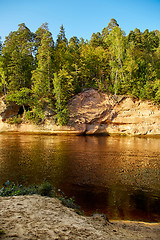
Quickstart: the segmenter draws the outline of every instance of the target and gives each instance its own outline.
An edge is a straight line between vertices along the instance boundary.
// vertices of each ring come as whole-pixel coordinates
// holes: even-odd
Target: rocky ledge
[[[40,125],[36,125],[27,123],[23,123],[16,125],[6,123],[5,119],[11,116],[18,114],[20,107],[14,106],[12,105],[8,107],[4,102],[2,98],[0,101],[0,132],[12,131],[25,132],[34,132],[60,134],[58,133],[73,134],[84,134],[88,135],[97,134],[104,134],[108,135],[112,134],[129,135],[160,135],[160,107],[156,105],[150,101],[144,100],[144,101],[130,97],[126,96],[115,96],[100,92],[94,89],[87,89],[72,98],[68,105],[70,112],[70,118],[69,122],[67,126],[57,126],[53,120],[52,116],[46,119],[44,123]]]

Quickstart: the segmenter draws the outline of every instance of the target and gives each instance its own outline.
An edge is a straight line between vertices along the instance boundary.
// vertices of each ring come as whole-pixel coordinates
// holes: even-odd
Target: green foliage
[[[85,87],[87,88],[92,86],[93,87],[99,88],[100,90],[104,87],[102,86],[106,87],[107,81],[106,83],[108,67],[109,67],[108,51],[102,48],[101,46],[95,47],[88,45],[87,45],[82,48],[80,58],[81,56],[80,65],[80,70],[83,77],[83,87]]]
[[[43,23],[37,30],[35,33],[34,40],[35,40],[34,45],[34,53],[36,56],[39,46],[41,46],[41,42],[43,37],[45,33],[49,32],[48,25],[48,23]]]
[[[59,110],[58,108],[57,110],[56,118],[58,125],[64,126],[62,125],[67,125],[69,118],[69,110],[66,105],[66,108],[62,109]]]
[[[38,194],[42,196],[44,196],[53,197],[55,194],[54,190],[52,186],[49,182],[45,182],[38,186],[37,185],[25,186],[21,185],[23,184],[17,185],[16,184],[11,182],[8,180],[0,190],[0,196],[4,197],[5,196],[12,196],[25,195],[29,195]]]
[[[53,189],[52,185],[48,182],[45,182],[39,186],[39,194],[42,196],[47,196],[52,197],[53,195]]]
[[[14,184],[16,183],[12,183],[8,181],[3,185],[5,186],[0,189],[0,196],[4,197],[7,196],[14,196],[25,195],[29,195],[38,194],[39,189],[38,188],[37,186],[30,186],[26,187],[21,185],[22,184],[18,185]]]
[[[16,185],[15,183],[11,182],[8,180],[7,182],[3,184],[3,186],[0,190],[0,196],[3,197],[13,196],[28,195],[32,195],[37,194],[43,196],[51,197],[55,197],[59,199],[62,203],[64,205],[68,207],[69,208],[73,208],[77,214],[82,214],[82,212],[80,208],[75,202],[73,199],[74,198],[69,198],[66,196],[64,194],[59,188],[57,192],[56,192],[52,185],[49,182],[45,181],[42,184],[38,185],[23,186],[22,184],[18,184]]]
[[[107,27],[106,27],[102,30],[102,34],[101,34],[103,39],[106,39],[107,37],[114,28],[115,27],[119,27],[119,25],[115,19],[113,18],[112,18],[109,23]]]
[[[32,110],[25,112],[25,118],[26,122],[27,120],[32,122],[36,124],[38,124],[42,122],[43,122],[44,118],[44,112],[42,108],[38,106],[34,106]]]
[[[68,104],[68,100],[69,100],[73,93],[73,83],[72,85],[73,79],[72,77],[66,70],[62,69],[64,70],[60,70],[59,74],[54,74],[53,85],[54,85],[54,89],[53,91],[55,96],[56,104],[55,102],[56,107],[57,117],[57,123],[60,125],[66,125],[68,121],[69,116],[69,112],[67,104]]]
[[[1,35],[0,38],[0,53],[1,55],[2,46]]]
[[[74,209],[77,214],[82,215],[83,215],[83,211],[81,210],[80,206],[76,204],[74,199],[70,197],[69,199],[66,195],[65,197],[64,193],[60,190],[62,189],[58,189],[58,194],[57,192],[56,196],[60,201],[61,199],[62,204],[67,207],[70,208]]]
[[[9,124],[21,124],[22,123],[22,119],[20,115],[16,116],[15,116],[11,118],[9,118],[5,121]]]
[[[6,91],[7,87],[6,77],[4,67],[3,59],[0,55],[0,92],[4,92],[5,96],[6,95]]]
[[[32,71],[32,75],[33,85],[32,90],[33,88],[33,93],[40,98],[45,97],[49,96],[48,95],[51,91],[52,70],[53,66],[52,65],[52,59],[53,41],[52,36],[50,32],[48,31],[45,32],[41,40],[41,44],[38,49],[37,56],[38,65],[36,69]]]
[[[61,196],[59,197],[58,197],[62,202],[63,205],[69,208],[76,209],[78,210],[79,208],[75,202],[73,198],[69,198]]]
[[[154,84],[153,90],[155,91],[155,98],[154,99],[156,103],[160,103],[160,79],[157,79]]]
[[[21,106],[22,104],[22,106],[26,105],[30,105],[32,102],[31,98],[32,92],[30,89],[26,88],[22,88],[20,89],[15,91],[11,91],[7,94],[6,99],[9,102],[15,102],[16,104]]]
[[[33,68],[34,64],[33,51],[33,39],[34,34],[26,27],[24,23],[22,23],[21,25],[20,23],[18,30],[10,33],[8,37],[6,37],[6,39],[3,45],[2,51],[3,61],[3,69],[5,74],[5,78],[7,85],[7,91],[19,90],[21,88],[26,87],[30,87],[31,83],[31,72]]]
[[[69,56],[68,46],[68,42],[65,35],[65,28],[64,30],[63,24],[60,29],[60,33],[58,35],[57,39],[54,53],[55,65],[55,73],[57,73],[61,70],[65,68],[66,69],[68,68],[70,55]]]
[[[123,63],[125,56],[125,33],[117,26],[115,26],[112,30],[109,35],[106,39],[106,42],[108,42],[110,54],[111,54],[111,58],[109,62],[111,69],[111,80],[113,81],[112,85],[114,86],[114,91],[115,95],[120,93],[121,87],[121,82],[123,81],[124,77],[124,68]]]
[[[137,28],[126,36],[115,19],[111,19],[107,27],[104,27],[102,31],[92,34],[90,41],[84,40],[83,38],[79,39],[75,36],[71,37],[68,42],[63,25],[60,27],[60,31],[54,44],[51,32],[49,31],[47,23],[42,24],[35,33],[31,32],[24,23],[20,24],[17,30],[10,33],[2,45],[0,40],[0,95],[5,94],[7,101],[14,102],[20,106],[23,106],[24,110],[25,119],[37,123],[41,123],[44,119],[44,111],[46,104],[52,104],[56,117],[57,123],[61,125],[66,125],[69,119],[68,102],[72,96],[78,93],[84,89],[93,87],[99,90],[106,91],[112,94],[128,94],[143,99],[150,99],[158,103],[160,102],[160,89],[159,85],[160,73],[160,34],[159,30],[153,31],[146,29],[143,33]],[[16,122],[21,121],[15,118],[9,121]],[[27,112],[25,110],[26,106],[31,110]]]

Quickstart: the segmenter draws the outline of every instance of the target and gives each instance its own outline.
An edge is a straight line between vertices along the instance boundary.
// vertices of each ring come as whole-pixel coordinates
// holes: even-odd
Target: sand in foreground
[[[160,223],[144,223],[140,222],[118,221],[113,221],[113,224],[106,223],[104,219],[100,216],[92,217],[88,217],[80,216],[74,212],[75,211],[62,205],[58,199],[43,197],[36,195],[32,196],[3,197],[0,198],[0,229],[4,230],[5,234],[0,235],[0,239],[12,239],[21,240],[25,239],[30,240],[38,239],[40,240],[44,239],[65,240],[89,239],[90,240],[118,240],[122,239],[129,240],[138,240],[142,239],[145,240],[149,239],[156,240],[160,240]]]

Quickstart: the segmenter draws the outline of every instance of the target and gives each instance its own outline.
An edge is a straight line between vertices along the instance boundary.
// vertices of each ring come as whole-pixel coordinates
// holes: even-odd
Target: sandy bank
[[[0,239],[14,239],[19,240],[28,239],[45,239],[45,240],[49,239],[62,240],[66,239],[71,240],[82,239],[86,239],[111,240],[109,239],[117,240],[121,239],[130,240],[150,239],[155,240],[160,240],[160,223],[155,224],[147,223],[134,222],[122,221],[113,221],[113,224],[107,223],[105,221],[102,217],[99,216],[94,218],[90,217],[80,216],[74,212],[74,210],[68,208],[62,205],[59,200],[52,198],[43,197],[35,195],[33,196],[3,197],[0,198],[0,228],[4,230],[6,234],[0,235]]]

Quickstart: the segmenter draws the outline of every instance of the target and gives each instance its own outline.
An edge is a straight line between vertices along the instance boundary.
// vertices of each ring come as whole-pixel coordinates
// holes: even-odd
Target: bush
[[[22,123],[22,119],[20,115],[16,116],[13,116],[15,117],[9,118],[5,121],[10,124],[18,124]]]
[[[53,195],[53,189],[52,185],[48,182],[45,182],[39,186],[39,194],[42,196],[47,196],[52,197]]]
[[[65,196],[63,192],[62,193],[60,189],[60,193],[56,194],[56,190],[55,192],[52,186],[49,182],[45,182],[40,185],[41,186],[33,185],[26,187],[21,185],[23,184],[17,185],[14,183],[12,183],[8,180],[7,182],[3,184],[3,186],[0,190],[0,195],[1,197],[14,196],[25,195],[29,195],[38,194],[42,196],[55,197],[59,199],[62,203],[66,207],[74,209],[77,214],[83,214],[83,213],[80,208],[75,202],[72,198],[69,198]]]
[[[58,125],[61,125],[62,126],[67,124],[69,119],[69,109],[67,107],[63,109],[62,108],[59,112],[57,109],[57,115],[56,113],[57,121]]]
[[[0,196],[4,197],[5,196],[10,196],[27,195],[38,194],[38,187],[36,186],[31,186],[25,187],[21,185],[17,185],[14,183],[10,183],[10,181],[7,181],[7,182],[3,184],[5,185],[0,189]]]
[[[30,121],[36,124],[37,124],[41,123],[44,119],[44,114],[42,109],[35,109],[37,108],[33,109],[32,111],[27,111],[25,114],[25,119]]]

